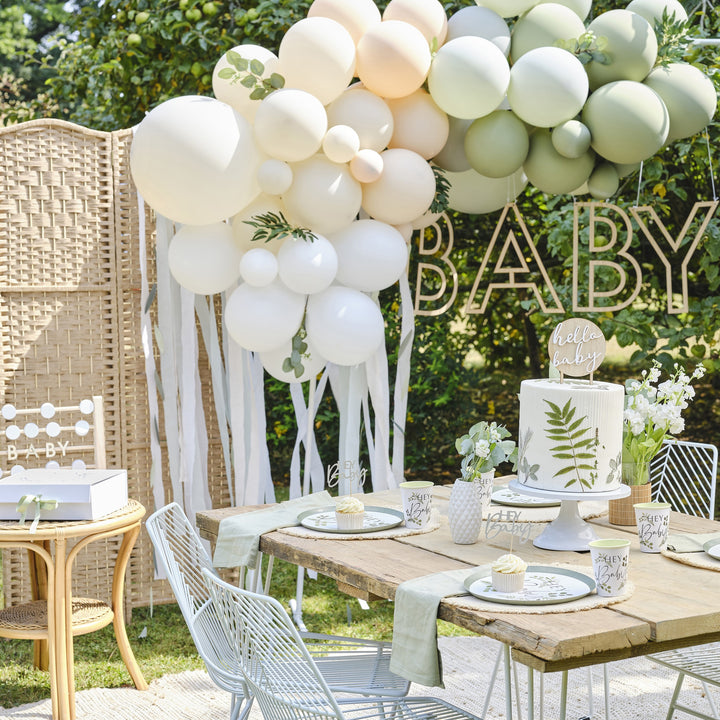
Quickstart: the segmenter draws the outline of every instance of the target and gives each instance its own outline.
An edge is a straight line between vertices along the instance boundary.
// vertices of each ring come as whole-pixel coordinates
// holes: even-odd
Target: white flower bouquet
[[[461,465],[461,479],[470,482],[474,480],[484,473],[492,470],[505,461],[515,463],[517,459],[517,448],[514,441],[508,440],[510,433],[505,427],[494,422],[481,421],[471,427],[468,433],[456,439],[455,445],[458,452],[463,458]]]

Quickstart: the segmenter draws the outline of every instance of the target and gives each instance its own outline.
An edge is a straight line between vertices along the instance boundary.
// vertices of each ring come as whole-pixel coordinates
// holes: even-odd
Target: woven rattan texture
[[[30,631],[35,630],[43,630],[47,628],[47,603],[43,601],[35,601],[16,606],[12,606],[0,611],[0,623],[6,630],[10,629]],[[112,612],[108,605],[94,598],[73,598],[72,605],[73,626],[84,625],[98,622],[107,618]]]
[[[139,223],[137,194],[131,178],[129,160],[132,131],[96,132],[60,120],[36,120],[0,130],[0,404],[11,403],[17,407],[38,407],[44,402],[71,404],[95,394],[104,397],[107,466],[128,469],[129,494],[150,511],[154,510],[150,485],[150,426],[141,335]],[[73,581],[73,594],[109,600],[116,540],[89,544],[78,556]],[[153,581],[154,566],[149,538],[142,532],[128,567],[126,610],[173,599],[166,582]],[[211,496],[215,506],[228,505],[225,468],[219,443],[207,363],[203,353],[201,365],[210,447],[208,466]],[[6,605],[30,599],[25,552],[8,550],[2,555]],[[144,211],[151,284],[153,280],[152,257],[154,222],[149,210]],[[172,500],[165,462],[164,483],[167,501]]]

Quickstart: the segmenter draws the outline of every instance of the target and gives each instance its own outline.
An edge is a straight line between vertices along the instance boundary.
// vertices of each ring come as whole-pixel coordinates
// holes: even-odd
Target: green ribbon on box
[[[33,521],[29,529],[29,533],[34,533],[41,518],[41,512],[44,510],[55,510],[59,504],[59,501],[55,499],[43,499],[41,495],[28,494],[21,497],[17,504],[16,510],[20,515],[19,525],[24,525],[28,509],[31,505],[35,504],[34,516]]]

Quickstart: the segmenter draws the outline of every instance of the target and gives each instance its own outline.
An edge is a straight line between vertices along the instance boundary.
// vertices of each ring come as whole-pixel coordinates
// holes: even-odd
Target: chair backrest
[[[650,477],[653,499],[671,503],[673,510],[696,516],[714,519],[718,460],[718,448],[712,444],[673,440],[666,440],[650,465]]]
[[[255,697],[265,718],[281,718],[285,720],[316,720],[323,717],[342,719],[343,715],[331,691],[308,651],[296,627],[280,603],[270,596],[251,592],[225,582],[212,573],[204,571],[204,576],[215,604],[227,637],[233,648],[251,692]]]
[[[156,553],[156,559],[162,565],[196,647],[207,668],[210,675],[217,684],[233,693],[245,693],[245,684],[240,670],[235,661],[235,654],[228,642],[202,572],[215,575],[211,560],[183,510],[178,503],[170,503],[148,517],[146,527]]]

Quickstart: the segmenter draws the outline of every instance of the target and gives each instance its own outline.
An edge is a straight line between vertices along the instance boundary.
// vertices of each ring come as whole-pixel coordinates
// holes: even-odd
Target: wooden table
[[[538,671],[552,672],[720,640],[720,573],[683,565],[659,554],[641,553],[635,527],[609,526],[606,517],[589,520],[600,537],[626,537],[631,539],[629,578],[636,587],[630,599],[615,605],[573,613],[529,614],[484,611],[456,607],[442,601],[438,617],[471,631],[493,638],[511,646],[513,658]],[[441,527],[434,532],[402,538],[354,541],[303,538],[277,531],[261,536],[260,551],[334,578],[342,589],[359,597],[392,599],[400,582],[441,571],[471,567],[491,562],[508,549],[509,534],[487,541],[482,534],[477,544],[464,546],[452,543],[446,517],[450,486],[434,489],[434,504],[443,514]],[[543,550],[526,543],[519,548],[515,543],[515,551],[531,564],[565,563],[586,566],[592,575],[589,553]],[[720,532],[720,523],[672,513],[671,532]],[[214,540],[221,517],[243,511],[237,507],[198,513],[197,524],[202,536]],[[397,490],[363,496],[367,504],[401,507]]]
[[[124,622],[123,605],[126,566],[140,530],[146,508],[132,499],[127,507],[100,519],[92,521],[41,521],[34,532],[30,531],[30,521],[21,526],[18,522],[0,522],[0,548],[22,548],[29,551],[34,601],[0,610],[0,637],[36,640],[36,649],[46,643],[47,663],[50,675],[53,720],[75,720],[73,636],[92,632],[113,623],[119,651],[136,687],[144,691],[148,686],[138,666],[129,643]],[[124,536],[114,565],[111,606],[96,599],[72,598],[72,573],[73,563],[79,551],[91,542],[118,535]],[[42,653],[36,650],[36,663],[40,665]],[[70,549],[68,540],[76,543]]]

